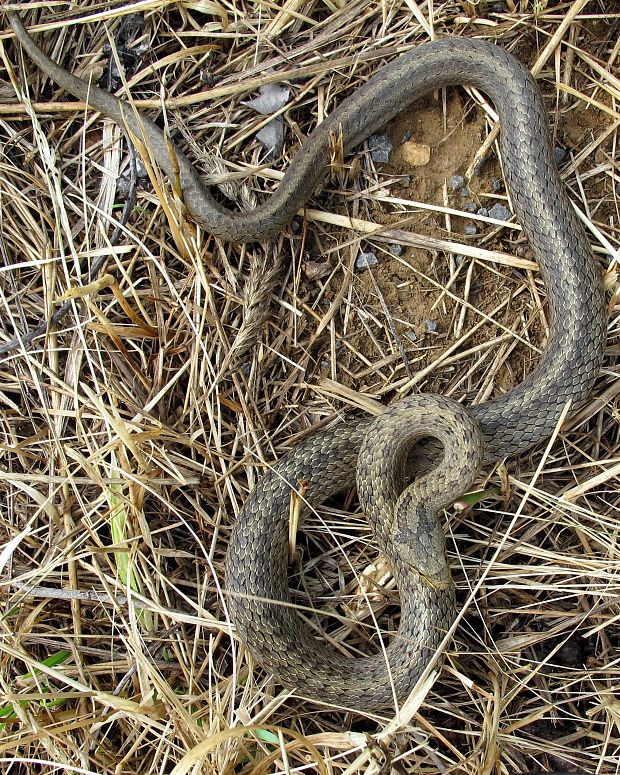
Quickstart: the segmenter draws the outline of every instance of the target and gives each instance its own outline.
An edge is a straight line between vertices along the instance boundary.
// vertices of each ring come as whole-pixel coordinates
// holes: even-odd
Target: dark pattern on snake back
[[[567,402],[577,403],[589,393],[600,368],[605,337],[605,309],[602,282],[582,226],[575,213],[554,163],[543,101],[535,81],[517,59],[499,47],[478,40],[450,39],[423,45],[395,59],[339,105],[302,144],[274,194],[261,206],[244,214],[231,212],[215,201],[186,157],[176,149],[180,185],[189,214],[215,235],[237,242],[267,239],[286,226],[324,178],[329,162],[330,132],[341,132],[345,149],[351,149],[390,120],[415,99],[439,87],[465,84],[477,87],[491,98],[502,122],[500,142],[505,180],[516,214],[538,262],[547,291],[550,325],[548,343],[535,370],[516,388],[470,410],[482,430],[485,463],[522,453],[552,433]],[[406,695],[423,670],[446,625],[445,617],[434,624],[426,617],[419,631],[399,633],[400,652],[390,651],[390,665],[409,664],[396,681],[380,658],[368,674],[365,660],[340,660],[335,651],[316,640],[291,606],[286,573],[286,546],[289,492],[302,478],[312,481],[309,500],[314,505],[331,492],[349,485],[368,422],[355,420],[322,431],[287,455],[259,484],[247,500],[232,533],[227,563],[227,582],[230,612],[239,634],[253,652],[284,683],[313,698],[367,708],[381,708]],[[67,73],[37,48],[14,13],[7,13],[20,42],[40,68],[74,96],[87,102],[141,139],[157,162],[173,181],[176,171],[165,136],[153,122],[110,94]],[[407,590],[401,587],[402,604],[407,607]]]

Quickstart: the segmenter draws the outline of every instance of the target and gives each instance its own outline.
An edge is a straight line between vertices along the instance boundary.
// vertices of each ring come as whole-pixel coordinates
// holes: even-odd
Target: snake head
[[[395,507],[396,515],[395,550],[403,563],[435,590],[450,589],[453,585],[446,552],[445,535],[435,510],[417,502],[417,497],[410,487],[405,490],[399,498]]]

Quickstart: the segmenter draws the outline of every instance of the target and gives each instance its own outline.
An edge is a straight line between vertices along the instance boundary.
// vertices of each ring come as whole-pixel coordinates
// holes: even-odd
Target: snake
[[[441,87],[469,85],[488,95],[498,114],[501,128],[499,141],[505,182],[516,215],[535,258],[546,289],[549,318],[548,340],[533,371],[511,390],[468,408],[446,397],[415,395],[399,400],[375,418],[346,417],[307,436],[266,471],[246,499],[232,528],[226,561],[226,606],[240,640],[279,683],[312,700],[368,711],[392,708],[407,697],[436,657],[455,616],[455,596],[439,521],[440,510],[472,484],[480,468],[524,453],[550,436],[567,410],[587,398],[600,370],[607,328],[603,281],[584,229],[556,168],[543,98],[530,72],[513,54],[488,41],[455,37],[424,43],[400,55],[382,67],[333,110],[300,145],[273,194],[253,210],[237,213],[217,201],[191,162],[154,122],[119,98],[69,73],[44,54],[31,38],[16,12],[6,12],[17,39],[33,61],[63,89],[120,125],[142,145],[181,193],[188,215],[217,237],[234,242],[265,241],[284,230],[327,176],[332,138],[340,135],[345,149],[350,151],[422,96]],[[401,613],[398,631],[379,643],[377,653],[350,656],[314,634],[289,592],[287,557],[291,496],[304,482],[302,518],[334,494],[356,485],[379,550],[386,555],[399,587]],[[443,451],[431,470],[410,481],[409,454],[422,436],[437,439]]]

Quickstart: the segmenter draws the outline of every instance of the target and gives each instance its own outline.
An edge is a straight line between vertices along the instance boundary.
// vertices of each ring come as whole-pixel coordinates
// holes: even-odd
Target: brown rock
[[[429,145],[412,141],[407,141],[400,146],[403,161],[412,166],[424,166],[429,163],[431,150]]]

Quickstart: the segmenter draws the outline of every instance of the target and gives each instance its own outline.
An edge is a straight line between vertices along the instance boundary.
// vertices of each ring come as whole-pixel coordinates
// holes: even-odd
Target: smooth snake
[[[582,227],[555,166],[543,101],[535,81],[516,58],[499,47],[483,41],[455,38],[420,45],[382,68],[335,109],[302,144],[273,195],[251,212],[232,212],[216,202],[189,161],[150,120],[114,96],[68,73],[47,57],[30,38],[15,12],[6,12],[22,46],[43,71],[74,96],[85,101],[139,138],[172,182],[178,180],[189,215],[215,235],[236,242],[267,239],[284,229],[326,176],[330,155],[330,135],[341,132],[345,149],[350,150],[397,115],[405,106],[434,89],[455,85],[474,85],[490,97],[500,117],[503,172],[514,209],[535,255],[547,290],[550,324],[548,342],[536,369],[513,390],[467,410],[448,398],[416,396],[399,401],[374,420],[354,418],[318,432],[292,450],[264,475],[247,499],[233,529],[228,550],[226,578],[229,610],[239,635],[259,661],[284,684],[313,699],[365,710],[383,709],[406,697],[431,660],[454,618],[454,593],[436,512],[465,490],[474,481],[479,465],[518,455],[552,434],[568,401],[574,405],[588,394],[599,371],[605,338],[605,308],[602,281]],[[310,509],[354,483],[356,467],[359,496],[381,551],[387,556],[400,588],[401,608],[400,631],[376,655],[350,658],[315,637],[291,603],[287,576],[288,526],[291,492],[304,479],[311,483],[305,499]],[[444,458],[437,469],[417,480],[401,495],[406,480],[406,452],[419,436],[437,436],[444,445]],[[400,512],[394,502],[409,502],[410,512]]]

